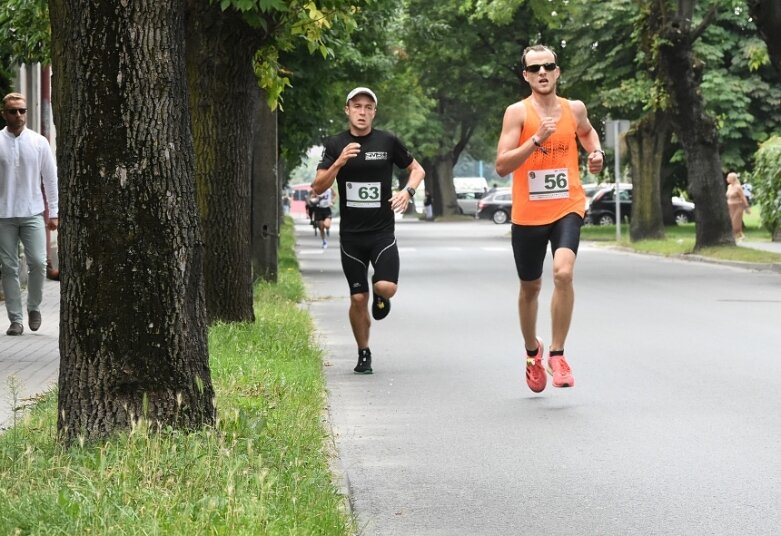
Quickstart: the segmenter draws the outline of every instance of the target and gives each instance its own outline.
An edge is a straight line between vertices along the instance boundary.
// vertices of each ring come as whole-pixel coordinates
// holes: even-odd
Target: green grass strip
[[[304,297],[304,288],[293,252],[293,228],[288,220],[283,231],[278,284],[260,283],[256,290],[254,324],[220,324],[210,328],[209,339],[212,372],[218,410],[218,426],[189,434],[174,430],[151,430],[142,422],[131,431],[95,445],[78,445],[65,450],[56,443],[56,393],[50,393],[21,417],[17,426],[0,435],[0,534],[39,535],[112,534],[121,535],[290,535],[342,535],[354,532],[353,521],[344,508],[344,500],[334,485],[328,463],[330,439],[323,422],[325,390],[321,351],[312,342],[313,323],[308,313],[297,305]]]
[[[640,252],[671,256],[694,254],[711,259],[765,264],[781,262],[781,254],[746,247],[734,246],[710,247],[694,251],[695,239],[695,224],[689,224],[669,226],[665,228],[665,239],[650,239],[633,242],[629,241],[629,227],[626,223],[621,225],[621,240],[618,245]],[[581,228],[581,239],[616,244],[616,229],[614,225],[604,226],[587,225]],[[752,227],[747,224],[745,233],[747,241],[767,242],[770,238],[769,233],[760,227]]]

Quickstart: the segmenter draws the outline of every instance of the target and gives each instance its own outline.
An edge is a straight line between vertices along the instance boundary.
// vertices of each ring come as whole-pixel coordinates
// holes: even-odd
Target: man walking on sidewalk
[[[46,271],[46,225],[51,231],[58,228],[58,197],[56,164],[48,141],[42,135],[25,128],[27,110],[25,97],[18,93],[10,93],[3,98],[2,115],[8,125],[0,131],[0,264],[2,271],[2,282],[8,316],[11,323],[5,334],[14,336],[23,334],[23,310],[19,272],[20,268],[19,243],[23,243],[28,270],[27,306],[29,327],[33,331],[38,330],[41,324],[40,308]],[[42,178],[48,204],[49,216],[48,225],[44,220],[44,201],[41,185]]]

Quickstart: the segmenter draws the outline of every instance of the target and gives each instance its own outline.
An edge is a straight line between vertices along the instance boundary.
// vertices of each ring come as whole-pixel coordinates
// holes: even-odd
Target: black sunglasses
[[[18,108],[14,109],[7,109],[4,111],[12,115],[22,115],[26,114],[27,110],[27,108]]]
[[[525,70],[532,73],[537,73],[542,67],[548,72],[552,72],[557,68],[557,64],[554,62],[549,63],[529,65],[525,67]]]

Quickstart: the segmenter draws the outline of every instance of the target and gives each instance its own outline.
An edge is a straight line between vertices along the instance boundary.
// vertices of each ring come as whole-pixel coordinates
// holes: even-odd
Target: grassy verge
[[[261,534],[341,535],[353,532],[352,519],[343,511],[343,500],[334,486],[328,464],[328,435],[323,426],[324,388],[320,350],[312,345],[312,319],[296,305],[305,293],[294,255],[292,225],[285,226],[278,284],[261,284],[256,293],[255,312],[257,319],[253,324],[215,325],[208,336],[219,418],[217,427],[193,433],[150,430],[141,423],[128,433],[97,445],[83,445],[64,450],[56,444],[56,393],[48,394],[13,428],[0,436],[0,534],[188,534],[256,535]]]
[[[682,255],[694,253],[695,235],[695,224],[690,224],[669,226],[665,228],[665,238],[658,240],[645,240],[634,242],[629,241],[629,225],[624,223],[621,227],[621,240],[619,245],[639,252],[659,254],[669,256]],[[729,246],[704,248],[696,252],[697,255],[713,259],[755,263],[781,263],[781,254],[743,247]],[[583,227],[581,231],[581,239],[616,244],[616,226],[595,226],[589,225]],[[761,227],[758,210],[752,210],[752,214],[746,216],[745,221],[746,226],[745,233],[747,241],[765,242],[770,241],[770,234]]]

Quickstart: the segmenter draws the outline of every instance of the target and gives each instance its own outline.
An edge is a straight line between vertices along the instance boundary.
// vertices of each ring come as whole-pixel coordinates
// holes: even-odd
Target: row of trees
[[[209,321],[252,321],[252,284],[255,276],[274,277],[273,259],[251,263],[252,229],[263,228],[267,240],[274,243],[279,181],[323,135],[340,129],[344,94],[352,85],[372,85],[380,96],[379,125],[401,134],[427,169],[427,186],[434,195],[436,215],[457,211],[451,169],[463,151],[491,161],[505,106],[528,93],[521,76],[520,53],[525,46],[540,42],[556,46],[563,69],[560,94],[586,101],[596,126],[609,116],[631,119],[635,126],[628,136],[636,193],[632,237],[639,238],[663,234],[663,198],[683,181],[698,204],[697,247],[731,242],[722,185],[724,168],[746,168],[757,145],[781,125],[779,78],[767,58],[778,64],[779,11],[773,0],[609,0],[596,8],[588,0],[494,0],[482,2],[403,0],[220,0],[135,1],[7,0],[0,8],[0,27],[15,38],[0,53],[16,61],[52,61],[55,73],[54,102],[61,186],[62,319],[59,429],[64,439],[101,437],[142,415],[164,424],[193,428],[214,421],[206,332]],[[255,199],[272,199],[259,210]]]
[[[324,2],[223,0],[219,3],[193,0],[119,2],[62,0],[10,0],[0,8],[0,23],[20,38],[3,52],[14,61],[51,61],[54,70],[53,105],[57,127],[62,226],[58,237],[62,271],[59,403],[59,431],[64,442],[103,437],[141,417],[163,425],[191,428],[214,422],[215,411],[209,370],[206,332],[209,321],[253,321],[250,253],[251,198],[264,197],[252,191],[253,184],[277,199],[275,118],[271,112],[287,82],[277,62],[280,54],[301,45],[310,53],[331,54],[328,42],[354,29],[354,6],[342,0]],[[271,218],[265,238],[276,243],[276,218]],[[256,266],[256,273],[267,275],[270,271]]]
[[[757,146],[781,126],[781,86],[768,54],[774,52],[772,27],[779,27],[778,4],[768,0],[643,0],[614,0],[600,3],[598,10],[587,0],[495,0],[484,2],[385,0],[383,14],[396,13],[384,26],[360,24],[356,35],[374,45],[366,63],[375,69],[353,69],[354,51],[337,54],[334,62],[309,66],[328,81],[335,71],[347,78],[377,85],[382,101],[378,125],[397,131],[408,141],[427,170],[427,186],[434,195],[435,215],[457,213],[451,168],[463,150],[491,162],[504,106],[528,94],[520,73],[520,50],[539,41],[556,46],[563,71],[559,93],[586,101],[594,124],[600,129],[608,117],[631,119],[634,129],[626,136],[635,188],[635,213],[631,233],[633,239],[662,236],[665,223],[672,223],[671,195],[675,189],[684,190],[698,203],[697,247],[732,243],[723,196],[723,176],[727,170],[751,170]],[[338,107],[344,87],[311,104],[321,127]],[[306,143],[317,143],[324,133],[314,128]],[[294,83],[285,98],[306,90]],[[303,145],[287,152],[302,155]],[[281,117],[284,135],[287,111]]]

